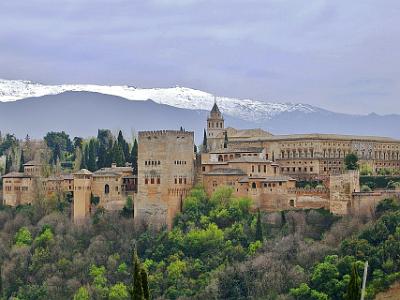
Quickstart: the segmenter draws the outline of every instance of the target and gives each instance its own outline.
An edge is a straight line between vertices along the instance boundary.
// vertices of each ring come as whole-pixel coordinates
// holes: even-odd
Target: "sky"
[[[400,113],[400,0],[325,0],[208,0],[108,0],[0,0],[0,79],[24,79],[48,84],[81,83],[128,85],[143,87],[162,87],[183,86],[202,90],[222,96],[255,99],[265,101],[305,103],[335,111],[356,114],[378,113],[383,114]]]

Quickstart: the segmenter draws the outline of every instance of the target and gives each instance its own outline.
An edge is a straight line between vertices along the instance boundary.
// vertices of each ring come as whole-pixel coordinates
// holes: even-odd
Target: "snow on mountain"
[[[212,106],[214,102],[214,95],[201,91],[189,88],[182,87],[166,88],[139,88],[128,86],[116,86],[94,85],[77,84],[77,85],[68,84],[62,85],[45,85],[29,81],[15,80],[4,80],[0,79],[0,101],[5,102],[10,101],[14,101],[26,98],[60,94],[67,91],[94,92],[109,95],[118,96],[130,100],[135,100],[137,101],[150,99],[158,103],[186,109],[194,109],[209,110]],[[223,113],[245,120],[260,122],[271,118],[285,112],[292,112],[296,111],[306,113],[316,112],[318,109],[312,106],[304,104],[266,102],[247,99],[240,99],[224,97],[217,97],[217,103]]]

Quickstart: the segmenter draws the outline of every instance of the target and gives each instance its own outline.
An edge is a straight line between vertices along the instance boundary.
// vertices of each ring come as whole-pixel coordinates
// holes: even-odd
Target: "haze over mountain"
[[[63,130],[73,136],[95,136],[98,128],[121,129],[126,132],[135,130],[177,129],[181,126],[189,130],[195,130],[197,141],[200,141],[208,112],[214,101],[214,96],[209,93],[184,87],[143,89],[127,86],[73,85],[43,85],[27,81],[9,80],[0,80],[0,131],[11,132],[22,138],[27,134],[39,138],[51,130]],[[355,115],[336,113],[305,104],[266,102],[254,100],[218,97],[217,102],[225,117],[227,126],[242,128],[262,128],[275,134],[308,133],[330,133],[386,136],[400,138],[398,127],[400,115]]]

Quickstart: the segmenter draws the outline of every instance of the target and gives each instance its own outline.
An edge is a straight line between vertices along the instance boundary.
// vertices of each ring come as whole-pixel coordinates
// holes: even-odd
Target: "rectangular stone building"
[[[143,225],[150,225],[158,227],[166,226],[171,227],[173,219],[178,212],[181,211],[184,199],[194,184],[194,132],[180,131],[164,130],[162,131],[147,131],[139,132],[138,139],[138,193],[134,207],[134,216],[136,224]]]

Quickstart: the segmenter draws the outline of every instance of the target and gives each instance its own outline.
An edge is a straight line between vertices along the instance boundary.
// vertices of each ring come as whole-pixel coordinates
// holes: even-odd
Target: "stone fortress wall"
[[[358,171],[346,172],[344,165],[344,157],[350,153],[356,153],[360,159],[361,164],[368,164],[375,173],[384,168],[400,169],[400,141],[381,137],[368,137],[322,134],[292,135],[274,135],[260,129],[249,129],[241,130],[225,127],[223,116],[215,102],[207,121],[206,147],[196,156],[194,152],[194,133],[181,130],[142,131],[138,136],[138,176],[134,175],[131,166],[105,168],[92,173],[86,170],[50,178],[41,177],[39,164],[32,162],[27,163],[23,172],[14,172],[3,176],[3,198],[6,205],[14,206],[31,203],[38,188],[43,188],[45,195],[61,192],[73,193],[74,203],[73,217],[77,223],[83,221],[91,212],[93,197],[98,199],[99,204],[107,210],[120,210],[125,204],[128,196],[132,197],[134,204],[134,220],[139,225],[151,225],[159,228],[165,226],[171,228],[173,219],[182,209],[183,201],[195,183],[202,184],[208,194],[212,194],[219,186],[228,186],[232,188],[235,196],[252,198],[254,209],[273,211],[292,209],[325,208],[336,214],[369,214],[380,199],[390,196],[399,197],[399,192],[385,191],[370,193],[360,193],[359,176]],[[296,188],[297,180],[320,180],[324,185],[317,188]]]
[[[138,141],[138,193],[135,203],[134,214],[135,222],[139,224],[154,224],[158,227],[166,225],[171,227],[174,216],[181,210],[184,199],[194,184],[194,133],[185,131],[147,131],[139,132]]]

